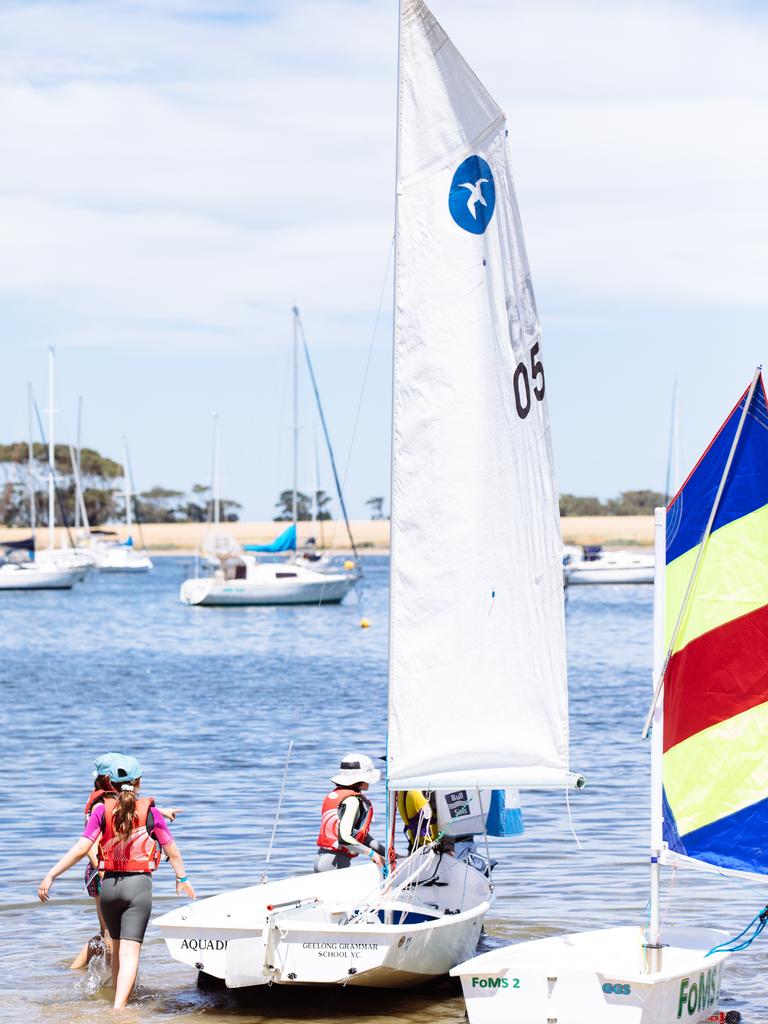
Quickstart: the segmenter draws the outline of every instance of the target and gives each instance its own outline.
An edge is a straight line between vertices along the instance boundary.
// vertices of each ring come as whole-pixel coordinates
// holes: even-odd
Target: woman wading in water
[[[158,865],[161,847],[176,872],[176,893],[194,898],[194,889],[187,879],[182,858],[165,821],[152,799],[140,797],[141,767],[135,758],[121,754],[111,764],[109,776],[114,792],[104,794],[104,799],[93,808],[81,838],[57,863],[45,877],[37,892],[42,902],[48,901],[50,888],[56,878],[86,856],[95,840],[99,840],[104,875],[101,886],[101,909],[112,943],[112,971],[115,1010],[125,1006],[136,981],[140,951],[152,905],[152,873]]]

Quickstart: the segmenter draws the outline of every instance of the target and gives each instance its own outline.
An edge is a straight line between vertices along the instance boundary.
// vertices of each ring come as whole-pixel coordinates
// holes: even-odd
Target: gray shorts
[[[314,865],[314,872],[316,873],[347,868],[351,866],[353,858],[344,851],[336,852],[318,847]],[[383,856],[385,852],[384,846],[378,841],[368,836],[363,841],[364,845]]]
[[[107,873],[101,882],[101,909],[110,937],[115,940],[130,940],[142,943],[152,908],[152,880],[150,874],[138,873]]]

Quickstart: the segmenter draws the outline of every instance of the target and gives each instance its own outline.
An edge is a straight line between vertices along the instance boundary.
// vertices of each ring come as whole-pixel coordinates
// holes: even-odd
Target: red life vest
[[[100,844],[100,869],[109,872],[128,872],[147,873],[155,870],[160,862],[160,846],[150,834],[148,828],[148,815],[154,804],[154,799],[137,797],[133,829],[126,840],[114,834],[113,817],[117,804],[117,798],[115,794],[106,793],[104,797],[104,826]]]
[[[365,815],[354,837],[359,842],[363,842],[368,835],[373,818],[373,804],[361,793],[352,789],[337,788],[327,795],[322,805],[321,824],[317,844],[319,848],[337,853],[342,852],[350,856],[357,856],[357,853],[349,849],[339,842],[339,807],[343,800],[350,796],[354,796],[359,798],[365,810]]]
[[[99,789],[94,789],[91,793],[86,803],[84,811],[86,819],[89,817],[95,805],[101,801],[110,791]]]

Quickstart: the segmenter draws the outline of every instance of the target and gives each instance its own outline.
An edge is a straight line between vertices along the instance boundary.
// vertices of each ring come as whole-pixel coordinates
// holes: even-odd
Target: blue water
[[[84,897],[79,866],[55,882],[49,905],[36,901],[36,888],[45,872],[79,835],[94,755],[115,747],[134,751],[144,764],[143,793],[185,810],[173,829],[199,897],[260,879],[289,741],[294,741],[286,794],[269,872],[271,878],[310,869],[321,801],[336,763],[349,748],[383,755],[386,716],[387,558],[367,558],[364,610],[373,628],[359,629],[361,610],[354,598],[337,607],[189,609],[177,600],[178,586],[191,567],[189,559],[159,558],[155,571],[142,577],[95,576],[70,593],[0,594],[0,677],[3,742],[0,752],[0,987],[0,1020],[38,1022],[102,1021],[109,1015],[108,991],[96,989],[97,976],[67,971],[67,964],[96,927],[92,903]],[[572,592],[567,606],[572,766],[589,777],[588,789],[570,796],[570,820],[564,794],[524,794],[525,836],[493,843],[498,900],[487,925],[489,943],[584,928],[644,922],[647,911],[648,746],[638,738],[650,697],[651,587],[594,587]],[[138,998],[121,1018],[132,1023],[242,1020],[463,1021],[463,1000],[447,985],[427,992],[364,996],[351,990],[329,1002],[241,1005],[226,994],[198,992],[193,972],[172,961],[151,925],[143,953]],[[765,887],[681,872],[664,877],[665,922],[715,926],[737,933],[767,901]],[[728,963],[721,1006],[739,1008],[748,1022],[768,1020],[767,938]],[[156,911],[176,905],[172,873],[166,866],[155,881]]]

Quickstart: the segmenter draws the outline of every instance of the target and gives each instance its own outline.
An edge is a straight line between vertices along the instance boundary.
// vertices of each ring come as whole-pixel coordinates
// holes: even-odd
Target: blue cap
[[[117,786],[121,783],[131,783],[140,778],[142,774],[141,766],[138,760],[130,755],[116,754],[110,766],[109,773],[110,780],[113,785]]]
[[[121,756],[120,754],[113,752],[109,752],[98,757],[94,762],[94,777],[105,775],[109,775],[112,764],[115,759]]]

